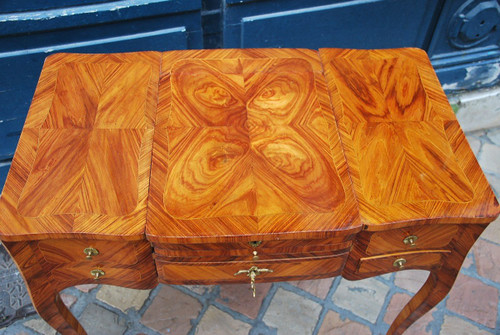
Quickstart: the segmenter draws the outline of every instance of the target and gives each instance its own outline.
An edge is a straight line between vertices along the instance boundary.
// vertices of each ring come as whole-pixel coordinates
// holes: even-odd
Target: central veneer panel
[[[154,242],[187,243],[225,242],[257,239],[272,240],[286,235],[290,238],[325,238],[337,235],[351,235],[360,229],[355,201],[327,92],[321,64],[317,52],[308,50],[271,49],[267,50],[213,50],[163,53],[160,81],[158,114],[156,119],[147,229],[148,238]]]

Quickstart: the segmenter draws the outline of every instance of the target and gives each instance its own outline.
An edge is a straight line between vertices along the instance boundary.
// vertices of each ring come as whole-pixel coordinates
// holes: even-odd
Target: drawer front
[[[444,247],[449,244],[453,237],[456,235],[458,227],[455,225],[436,225],[432,226],[421,226],[404,228],[381,232],[372,234],[366,251],[366,255],[372,255],[403,251],[409,251],[419,249],[435,249]],[[413,236],[417,237],[414,239],[413,244],[408,239]],[[405,239],[407,239],[407,243],[405,243]]]
[[[168,244],[154,243],[155,253],[162,256],[184,256],[188,257],[199,256],[243,256],[251,254],[253,250],[263,253],[268,254],[293,253],[334,250],[340,250],[351,246],[354,235],[349,236],[342,236],[326,239],[290,240],[256,241],[227,243],[209,243],[187,244]]]
[[[133,268],[121,268],[102,266],[98,267],[89,265],[81,265],[83,266],[67,267],[62,267],[55,269],[51,272],[53,279],[58,282],[79,282],[83,281],[89,283],[93,282],[97,284],[106,284],[110,283],[116,285],[121,282],[139,282],[143,279],[140,271]],[[95,274],[90,272],[94,270],[101,270],[101,272],[98,279],[95,278]]]
[[[263,273],[256,278],[256,282],[275,281],[281,281],[297,279],[318,278],[339,275],[345,263],[348,253],[340,255],[325,257],[290,259],[276,261],[238,262],[227,262],[223,263],[219,262],[194,262],[188,263],[157,261],[157,267],[160,282],[172,284],[208,284],[238,282],[246,282],[250,280],[245,274],[235,275],[239,270],[247,270],[253,266],[274,270],[270,273]]]
[[[402,270],[405,269],[429,269],[440,265],[442,260],[443,256],[450,252],[443,250],[440,252],[423,252],[401,253],[384,256],[371,257],[361,258],[360,260],[359,267],[357,272],[362,274],[369,273],[384,273]]]
[[[195,248],[190,245],[165,245],[155,246],[154,250],[155,254],[161,257],[180,257],[184,258],[207,257],[212,257],[213,259],[226,257],[241,258],[246,258],[250,257],[254,251],[257,251],[261,258],[278,257],[282,254],[281,258],[294,257],[307,257],[307,254],[329,253],[330,255],[343,253],[349,250],[352,245],[352,241],[343,242],[334,244],[321,244],[318,240],[315,245],[315,242],[302,241],[303,243],[292,244],[283,243],[283,245],[275,244],[271,246],[264,243],[256,247],[252,247],[248,244],[228,244],[223,248],[215,244],[215,248],[209,244],[203,245],[206,249],[197,245]]]
[[[136,243],[96,240],[67,240],[61,239],[59,240],[46,240],[38,242],[38,247],[47,262],[55,264],[63,264],[84,262],[95,263],[109,262],[118,264],[129,265],[136,264],[138,261],[137,252],[135,247]],[[92,255],[90,260],[84,252],[88,248],[92,248],[96,250],[97,254]]]

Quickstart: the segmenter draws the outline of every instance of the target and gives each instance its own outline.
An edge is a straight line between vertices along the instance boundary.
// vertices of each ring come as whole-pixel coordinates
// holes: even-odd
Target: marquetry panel
[[[390,224],[394,228],[421,223],[473,223],[490,222],[498,215],[499,205],[470,148],[424,51],[416,49],[362,50],[334,49],[320,49],[331,99],[350,173],[359,204],[361,219],[369,230],[381,230],[382,226]]]
[[[356,217],[356,206],[330,105],[320,62],[316,53],[308,50],[230,50],[174,52],[163,53],[159,107],[155,131],[147,234],[153,241],[174,242],[187,238],[192,242],[209,242],[232,239],[236,236],[252,237],[285,234],[294,234],[309,238],[351,233],[359,228]]]
[[[47,57],[0,202],[0,218],[8,224],[1,225],[0,230],[5,239],[18,240],[29,235],[29,239],[60,238],[82,233],[87,237],[141,239],[144,231],[149,180],[152,141],[157,99],[160,59],[160,53],[147,53],[96,55],[60,54]]]

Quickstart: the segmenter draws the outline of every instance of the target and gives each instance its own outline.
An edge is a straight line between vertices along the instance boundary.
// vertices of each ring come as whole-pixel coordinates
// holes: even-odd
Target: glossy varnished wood
[[[40,251],[38,240],[29,242],[4,242],[5,246],[16,263],[27,284],[28,291],[31,297],[33,304],[39,315],[55,329],[64,335],[71,335],[76,334],[83,335],[87,333],[60,300],[59,292],[64,289],[75,285],[96,283],[103,284],[109,284],[138,289],[149,289],[155,287],[158,282],[155,265],[152,256],[150,243],[146,241],[126,242],[121,242],[127,251],[132,251],[138,263],[131,265],[127,264],[128,254],[115,255],[112,261],[102,262],[95,259],[89,261],[85,259],[77,263],[58,263],[48,262]],[[96,268],[104,269],[105,276],[96,281],[89,272]],[[57,248],[65,243],[69,247],[74,243],[69,239],[65,241],[55,240]],[[107,241],[97,240],[97,244],[102,245]],[[46,239],[45,246],[50,245],[51,241]],[[120,258],[125,259],[124,263]],[[103,249],[103,254],[107,251]]]
[[[368,230],[402,227],[419,223],[490,223],[498,214],[498,203],[470,148],[424,51],[409,48],[408,49],[374,50],[320,49],[333,107],[359,206],[362,222]]]
[[[352,234],[361,228],[357,216],[357,208],[329,101],[321,64],[317,53],[311,50],[271,49],[244,50],[215,50],[167,52],[163,54],[158,111],[155,129],[147,230],[147,238],[155,242],[192,243],[259,239],[296,238],[324,238],[338,234]]]
[[[264,273],[256,278],[257,282],[281,281],[288,280],[313,279],[335,276],[340,274],[348,254],[344,254],[286,259],[281,259],[254,261],[197,262],[177,262],[162,260],[157,261],[157,265],[160,282],[171,284],[195,284],[237,283],[250,282],[246,275],[237,276],[233,275],[240,270],[245,270],[255,265],[259,267],[273,270],[273,273]]]
[[[393,229],[372,234],[371,235],[366,251],[366,255],[374,255],[395,252],[421,250],[446,247],[456,235],[459,225],[443,225],[421,226],[414,226],[397,229]],[[404,243],[404,239],[412,236],[415,236],[418,240],[414,241],[414,245]]]
[[[430,270],[429,279],[393,322],[388,334],[400,334],[447,295],[470,248],[488,223],[499,215],[499,206],[448,103],[424,51],[413,49],[373,50],[322,49],[318,51],[297,49],[225,49],[98,55],[58,54],[49,57],[45,63],[0,202],[0,237],[18,265],[28,285],[35,308],[46,321],[64,335],[86,333],[60,300],[59,291],[69,286],[95,282],[89,271],[100,268],[106,274],[96,282],[135,288],[152,288],[159,282],[182,284],[208,284],[249,281],[245,275],[236,278],[233,273],[255,266],[271,268],[275,272],[258,275],[257,281],[323,278],[340,274],[353,281],[395,271],[394,260],[406,258],[405,268]],[[99,249],[99,254],[87,260],[83,251],[87,246]],[[416,245],[404,244],[405,237],[417,235]],[[247,242],[261,240],[260,245]]]
[[[0,232],[3,240],[14,240],[74,237],[135,240],[144,238],[152,143],[160,63],[160,53],[147,52],[131,54],[98,55],[59,54],[47,57],[8,177],[0,201]]]

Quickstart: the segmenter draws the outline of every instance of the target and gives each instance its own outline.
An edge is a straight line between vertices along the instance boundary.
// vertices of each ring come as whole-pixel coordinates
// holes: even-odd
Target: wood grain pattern
[[[186,241],[190,243],[230,241],[236,239],[275,239],[284,233],[294,238],[323,238],[337,234],[351,234],[360,229],[356,214],[357,210],[330,106],[320,63],[316,53],[307,50],[269,49],[265,50],[229,50],[170,52],[163,54],[159,107],[155,131],[147,231],[148,239],[158,242],[173,242]]]
[[[358,280],[390,272],[395,270],[392,264],[398,256],[405,255],[412,262],[417,262],[416,268],[430,270],[429,276],[425,284],[402,310],[391,326],[387,334],[401,334],[424,314],[440,302],[449,292],[458,274],[468,252],[476,240],[487,225],[474,223],[476,224],[461,224],[447,246],[443,248],[431,247],[427,250],[422,250],[404,254],[406,249],[400,248],[401,253],[383,254],[376,256],[368,257],[366,251],[371,242],[371,238],[382,232],[363,231],[357,234],[355,243],[350,253],[342,273],[343,277],[349,280]],[[404,229],[422,229],[421,225]],[[441,226],[428,226],[429,230]],[[362,262],[366,264],[361,267]]]
[[[233,276],[238,270],[247,269],[254,265],[260,268],[265,268],[272,269],[273,273],[264,273],[256,278],[257,282],[281,281],[286,280],[296,280],[304,278],[318,278],[339,275],[345,263],[347,254],[342,255],[328,256],[309,258],[297,258],[285,260],[241,262],[177,262],[157,261],[157,266],[159,270],[159,281],[164,283],[173,284],[190,284],[195,283],[204,284],[227,283],[245,283],[250,281],[245,275],[239,276]]]
[[[404,49],[374,50],[319,49],[324,68],[332,103],[355,192],[357,196],[362,223],[370,230],[402,227],[422,223],[483,223],[492,221],[499,214],[499,205],[467,142],[433,70],[427,55],[421,49]]]
[[[38,242],[38,248],[46,261],[50,263],[58,264],[77,263],[82,263],[90,265],[95,265],[111,263],[117,264],[128,265],[137,264],[138,258],[136,248],[134,242],[128,243],[98,240],[77,240],[57,239],[55,240],[43,240]],[[89,247],[95,248],[99,253],[90,260],[86,259],[86,254],[82,251]]]
[[[74,237],[138,240],[144,237],[152,142],[160,61],[160,53],[146,52],[133,54],[95,55],[63,54],[53,55],[46,60],[0,202],[0,233],[3,240],[12,240]]]
[[[401,311],[391,325],[387,333],[390,335],[400,335],[412,324],[441,301],[450,291],[460,270],[462,264],[468,252],[481,233],[484,229],[485,225],[476,225],[464,225],[459,237],[453,241],[452,248],[453,252],[448,255],[443,262],[441,268],[431,270],[428,279],[421,288]]]
[[[84,262],[76,266],[72,264],[51,263],[45,260],[39,249],[39,241],[29,242],[3,242],[6,248],[16,263],[26,283],[32,301],[39,315],[55,329],[64,335],[86,335],[85,331],[78,322],[61,302],[58,293],[65,288],[76,285],[95,283],[96,281],[90,275],[90,271],[96,264]],[[145,241],[132,242],[134,253],[137,259],[137,264],[131,265],[126,264],[127,255],[121,254],[123,262],[117,254],[112,261],[102,268],[108,270],[105,276],[98,283],[110,284],[139,289],[152,289],[158,284],[157,276],[149,242]],[[58,240],[54,242],[58,245],[62,243],[72,244],[72,240],[62,241]],[[126,248],[130,246],[131,242],[121,242]],[[95,241],[102,245],[107,241]],[[45,244],[50,245],[51,241],[47,240]]]
[[[400,251],[410,251],[445,247],[450,243],[451,239],[455,237],[459,226],[457,225],[437,225],[425,226],[414,226],[378,232],[371,234],[366,250],[366,255],[371,255],[382,254]],[[404,243],[404,239],[410,236],[417,236],[414,247]]]
[[[353,281],[393,271],[395,258],[406,257],[406,267],[430,270],[429,279],[392,324],[388,334],[399,334],[447,295],[467,253],[487,223],[499,215],[500,208],[464,136],[424,51],[413,49],[371,50],[323,49],[319,52],[299,49],[226,49],[98,55],[56,54],[46,60],[0,202],[0,235],[24,276],[37,312],[62,334],[86,334],[61,301],[57,292],[69,286],[94,282],[89,270],[100,267],[107,273],[99,282],[134,288],[153,288],[159,279],[164,283],[205,284],[248,281],[246,277],[234,278],[234,272],[255,265],[272,268],[275,272],[257,277],[257,281],[323,278],[340,274]],[[84,259],[83,247],[96,246],[101,253],[90,261]],[[410,234],[419,236],[416,247],[405,246],[402,240]],[[247,241],[263,240],[261,247],[249,247]],[[253,259],[252,250],[259,252],[259,259]],[[154,243],[155,255],[147,238]]]
[[[358,271],[360,274],[364,274],[368,273],[372,275],[389,273],[391,272],[400,271],[400,269],[394,266],[394,262],[398,259],[402,258],[407,261],[404,265],[404,269],[424,269],[426,270],[441,266],[443,255],[451,252],[448,250],[438,250],[430,252],[424,251],[419,251],[402,253],[398,253],[380,256],[366,257],[360,259]]]

